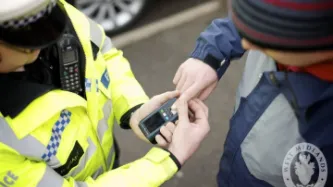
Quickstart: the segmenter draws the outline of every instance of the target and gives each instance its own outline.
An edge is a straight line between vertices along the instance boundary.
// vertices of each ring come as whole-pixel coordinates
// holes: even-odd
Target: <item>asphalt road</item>
[[[179,65],[187,58],[195,43],[195,40],[201,31],[203,31],[214,18],[224,16],[223,12],[218,12],[173,29],[167,30],[157,35],[124,48],[124,54],[128,59],[137,78],[144,88],[149,96],[153,96],[160,93],[174,89],[172,82],[173,77]],[[197,153],[189,160],[178,175],[166,183],[163,187],[210,187],[216,186],[216,176],[219,162],[223,149],[223,145],[228,129],[228,120],[232,114],[234,101],[235,90],[240,79],[243,66],[243,62],[234,61],[220,82],[219,86],[206,102],[210,109],[210,119],[211,131],[209,137],[203,142],[201,147]],[[120,130],[116,128],[116,136],[122,149],[121,160],[122,164],[135,160],[140,157],[144,156],[151,146],[137,139],[131,131]]]

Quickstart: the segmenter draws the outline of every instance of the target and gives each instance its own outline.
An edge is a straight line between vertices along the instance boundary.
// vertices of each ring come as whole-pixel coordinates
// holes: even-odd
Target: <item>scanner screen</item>
[[[145,123],[146,127],[149,132],[153,132],[154,131],[165,123],[165,121],[161,114],[158,112],[156,113],[148,119],[147,119]]]

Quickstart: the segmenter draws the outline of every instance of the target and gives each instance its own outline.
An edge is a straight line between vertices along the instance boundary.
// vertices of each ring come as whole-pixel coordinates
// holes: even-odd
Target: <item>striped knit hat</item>
[[[233,12],[232,16],[234,23],[240,34],[243,37],[255,44],[262,47],[283,50],[301,51],[314,50],[333,49],[333,0],[232,0],[232,4]]]

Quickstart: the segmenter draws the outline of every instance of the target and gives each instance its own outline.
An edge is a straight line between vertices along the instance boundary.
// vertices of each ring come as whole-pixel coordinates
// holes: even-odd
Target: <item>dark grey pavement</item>
[[[173,77],[179,65],[186,60],[188,55],[193,48],[196,39],[199,34],[214,18],[225,15],[221,13],[212,13],[211,15],[201,18],[182,26],[168,30],[146,40],[128,46],[123,49],[125,55],[128,59],[137,78],[144,88],[149,96],[153,96],[169,90],[173,90],[174,86],[172,82]],[[220,157],[223,150],[223,145],[229,125],[228,120],[231,115],[233,110],[235,90],[240,79],[243,62],[234,61],[220,82],[219,86],[206,102],[210,109],[210,119],[211,131],[209,136],[202,144],[200,149],[186,164],[181,171],[183,172],[175,177],[164,185],[164,187],[207,187],[216,186],[216,176]],[[145,154],[151,146],[139,140],[134,135],[131,131],[120,130],[117,127],[116,136],[122,149],[121,156],[121,163],[123,164],[137,159]]]
[[[150,5],[139,21],[133,25],[132,29],[143,26],[143,25],[148,24],[155,21],[171,15],[180,12],[184,10],[201,4],[212,0],[150,0]]]

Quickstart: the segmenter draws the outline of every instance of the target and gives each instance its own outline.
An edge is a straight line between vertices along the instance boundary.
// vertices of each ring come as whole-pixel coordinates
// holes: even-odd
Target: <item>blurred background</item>
[[[180,64],[186,60],[193,49],[198,36],[211,22],[215,18],[226,17],[228,13],[228,7],[227,0],[78,0],[74,1],[70,0],[79,9],[102,25],[112,39],[115,46],[119,49],[123,50],[124,56],[128,59],[137,78],[144,88],[150,97],[175,88],[172,82],[175,73]],[[236,61],[231,64],[229,69],[220,82],[218,87],[206,102],[210,109],[210,119],[211,131],[209,137],[205,140],[197,153],[192,157],[175,177],[162,186],[164,187],[212,187],[216,186],[216,175],[218,171],[220,157],[223,151],[223,145],[229,125],[228,121],[231,115],[233,110],[235,90],[240,79],[243,66],[242,62]],[[116,136],[119,142],[121,149],[121,163],[123,164],[137,159],[145,154],[152,146],[139,140],[134,135],[131,131],[123,130],[117,127],[116,130]]]

